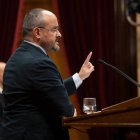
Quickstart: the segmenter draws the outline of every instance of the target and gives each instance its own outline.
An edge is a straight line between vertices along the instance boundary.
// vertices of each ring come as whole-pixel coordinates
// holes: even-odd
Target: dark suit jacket
[[[3,99],[3,95],[4,94],[0,93],[0,123],[2,121],[3,113],[4,102]]]
[[[72,78],[71,77],[63,82],[61,77],[56,66],[48,56],[40,49],[26,42],[22,42],[21,46],[15,52],[8,61],[5,69],[4,76],[4,84],[3,91],[5,103],[4,115],[4,119],[0,128],[0,140],[55,140],[57,139],[64,140],[68,139],[68,133],[67,129],[62,127],[62,117],[65,116],[69,117],[74,115],[74,109],[70,101],[68,96],[76,90],[76,88]]]

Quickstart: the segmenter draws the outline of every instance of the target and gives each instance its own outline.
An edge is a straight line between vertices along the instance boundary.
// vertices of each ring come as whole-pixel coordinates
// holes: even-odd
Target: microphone
[[[113,69],[119,73],[123,76],[129,81],[138,87],[140,87],[140,84],[136,82],[136,81],[126,74],[114,66],[110,64],[109,64],[103,60],[102,59],[98,59],[98,62],[112,68]]]

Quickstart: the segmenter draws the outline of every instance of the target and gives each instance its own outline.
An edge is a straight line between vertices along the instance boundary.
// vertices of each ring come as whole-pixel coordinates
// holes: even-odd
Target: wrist
[[[77,73],[79,77],[82,81],[85,79],[85,76],[79,72],[80,73]]]

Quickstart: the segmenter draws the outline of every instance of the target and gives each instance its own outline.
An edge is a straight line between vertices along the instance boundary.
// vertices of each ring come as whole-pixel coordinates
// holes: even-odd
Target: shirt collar
[[[29,41],[25,40],[23,41],[26,42],[35,46],[36,47],[38,47],[40,49],[47,55],[46,51],[40,46],[39,45]]]

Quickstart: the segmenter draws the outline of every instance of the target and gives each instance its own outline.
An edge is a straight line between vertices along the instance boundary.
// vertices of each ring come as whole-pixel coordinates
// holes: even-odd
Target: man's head
[[[0,62],[0,88],[3,88],[3,75],[5,67],[6,64],[4,62]]]
[[[60,32],[59,31],[59,27],[57,19],[57,17],[51,12],[43,9],[37,8],[32,10],[28,13],[25,16],[23,23],[23,36],[25,40],[31,41],[39,45],[43,48],[44,48],[46,52],[51,51],[49,50],[54,50],[56,51],[60,49],[59,44],[59,40],[61,36]]]

